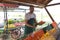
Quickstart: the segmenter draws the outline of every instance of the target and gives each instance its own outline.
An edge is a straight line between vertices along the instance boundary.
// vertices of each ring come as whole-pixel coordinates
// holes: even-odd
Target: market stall
[[[56,28],[57,28],[58,25],[57,24],[49,12],[48,9],[46,7],[48,7],[48,6],[60,5],[60,3],[52,4],[50,5],[47,4],[50,3],[52,0],[29,0],[28,2],[27,0],[4,0],[2,1],[0,0],[1,3],[1,6],[3,6],[4,7],[4,13],[5,15],[4,16],[5,16],[5,24],[6,24],[5,29],[4,31],[6,34],[9,34],[9,31],[11,31],[11,30],[8,30],[10,26],[11,27],[11,25],[13,25],[13,28],[15,28],[14,30],[18,28],[15,28],[15,26],[21,26],[22,23],[15,23],[14,25],[13,24],[8,24],[8,20],[7,20],[8,18],[7,18],[7,7],[14,7],[14,8],[17,8],[19,5],[24,5],[24,6],[34,6],[34,7],[44,8],[51,19],[52,21],[52,24],[48,25],[47,27],[40,29],[41,30],[35,31],[32,34],[27,36],[26,38],[23,38],[23,40],[46,40],[49,39],[49,40],[56,40],[54,36],[56,34],[57,30]],[[15,39],[18,39],[20,37],[20,30],[18,30],[18,33],[17,32],[14,32],[15,33],[18,34],[16,36],[18,36],[16,38],[12,35],[13,38]],[[43,20],[41,20],[41,22],[38,22],[42,24],[43,23]],[[7,3],[9,3],[7,4]],[[13,22],[13,21],[12,21]],[[24,24],[25,24],[25,23]],[[13,31],[12,32],[13,32]]]

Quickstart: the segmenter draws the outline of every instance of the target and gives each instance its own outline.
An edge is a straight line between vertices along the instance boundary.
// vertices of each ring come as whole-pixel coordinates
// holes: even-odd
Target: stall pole
[[[56,22],[55,21],[51,15],[46,7],[45,8],[45,9],[50,18],[51,18],[52,22]]]
[[[56,3],[48,5],[45,7],[51,6],[60,5],[60,3]]]
[[[4,22],[7,27],[6,26],[6,30],[4,30],[7,34],[8,32],[8,23],[7,12],[7,7],[5,5],[3,9],[4,11]]]

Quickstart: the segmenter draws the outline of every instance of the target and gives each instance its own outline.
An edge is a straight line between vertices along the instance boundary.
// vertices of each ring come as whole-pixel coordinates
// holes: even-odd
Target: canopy
[[[31,5],[36,6],[43,7],[47,5],[48,3],[52,1],[53,0],[1,0],[0,2],[7,3],[12,3],[16,4],[17,3],[18,4],[31,6]]]
[[[3,4],[5,3],[0,3],[0,6],[12,7],[15,8],[19,6],[20,5],[10,4],[5,4],[7,3]]]
[[[5,3],[14,4],[27,6],[33,6],[43,8],[48,6],[59,5],[60,4],[60,0],[56,1],[58,0],[0,0],[1,3]],[[52,4],[51,5],[51,3],[52,3]]]

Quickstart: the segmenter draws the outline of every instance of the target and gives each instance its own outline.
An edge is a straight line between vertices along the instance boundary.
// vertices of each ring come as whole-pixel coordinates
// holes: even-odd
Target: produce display
[[[34,32],[30,34],[24,39],[22,40],[48,40],[46,39],[51,40],[56,40],[54,36],[53,36],[55,32],[56,34],[56,29],[55,29],[57,25],[56,22],[54,22],[50,25],[50,24],[46,26],[48,27],[45,27],[37,31],[34,31]],[[10,29],[22,26],[23,25],[25,25],[25,22],[23,21],[15,20],[9,19],[8,22],[8,29]],[[41,21],[37,24],[40,25],[41,25],[45,23],[44,21]],[[7,27],[7,26],[6,24],[4,27],[5,31]],[[0,31],[1,32],[2,32],[4,31]]]
[[[8,19],[8,24],[6,25],[4,25],[4,29],[6,29],[7,25],[8,25],[8,29],[13,28],[14,28],[24,25],[25,23],[22,19],[21,21],[14,19],[15,20],[11,19]]]
[[[29,36],[25,39],[23,40],[38,40],[44,35],[44,31],[43,30],[39,30],[39,31],[34,32]]]
[[[48,26],[44,28],[45,30],[42,29],[34,32],[30,35],[25,38],[24,40],[48,40],[46,39],[51,40],[56,40],[56,37],[55,39],[54,35],[56,32],[57,31],[56,28],[51,25]],[[46,31],[46,32],[45,33],[45,31]]]
[[[55,29],[57,27],[57,23],[55,22],[53,22],[52,25]]]
[[[17,22],[13,24],[17,27],[20,26],[24,26],[25,24],[25,22]]]
[[[8,20],[8,24],[13,24],[14,22],[14,20],[10,19]]]
[[[43,30],[40,30],[36,32],[33,32],[31,35],[24,39],[25,40],[48,40],[46,39],[51,40],[56,40],[54,36],[53,35],[56,31],[56,29],[55,28],[51,29],[53,30],[47,31],[45,34]],[[53,34],[52,35],[52,33],[53,33]]]
[[[46,39],[51,40],[56,40],[53,35],[51,35],[48,31],[45,35],[44,33],[44,37],[43,35],[40,40],[48,40]]]
[[[8,24],[8,29],[13,28],[17,27],[13,24]],[[7,25],[6,26],[5,24],[4,29],[6,29]]]

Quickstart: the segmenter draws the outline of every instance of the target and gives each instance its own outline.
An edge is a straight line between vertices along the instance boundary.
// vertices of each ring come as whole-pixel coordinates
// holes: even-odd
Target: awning
[[[12,3],[17,4],[29,6],[35,6],[44,7],[45,6],[53,0],[4,0],[0,2],[6,3],[10,3],[14,4]]]
[[[0,3],[0,7],[1,6],[5,7],[3,6],[10,7],[16,8],[14,7],[19,7],[19,5],[13,4],[5,4],[7,3],[4,4]]]

